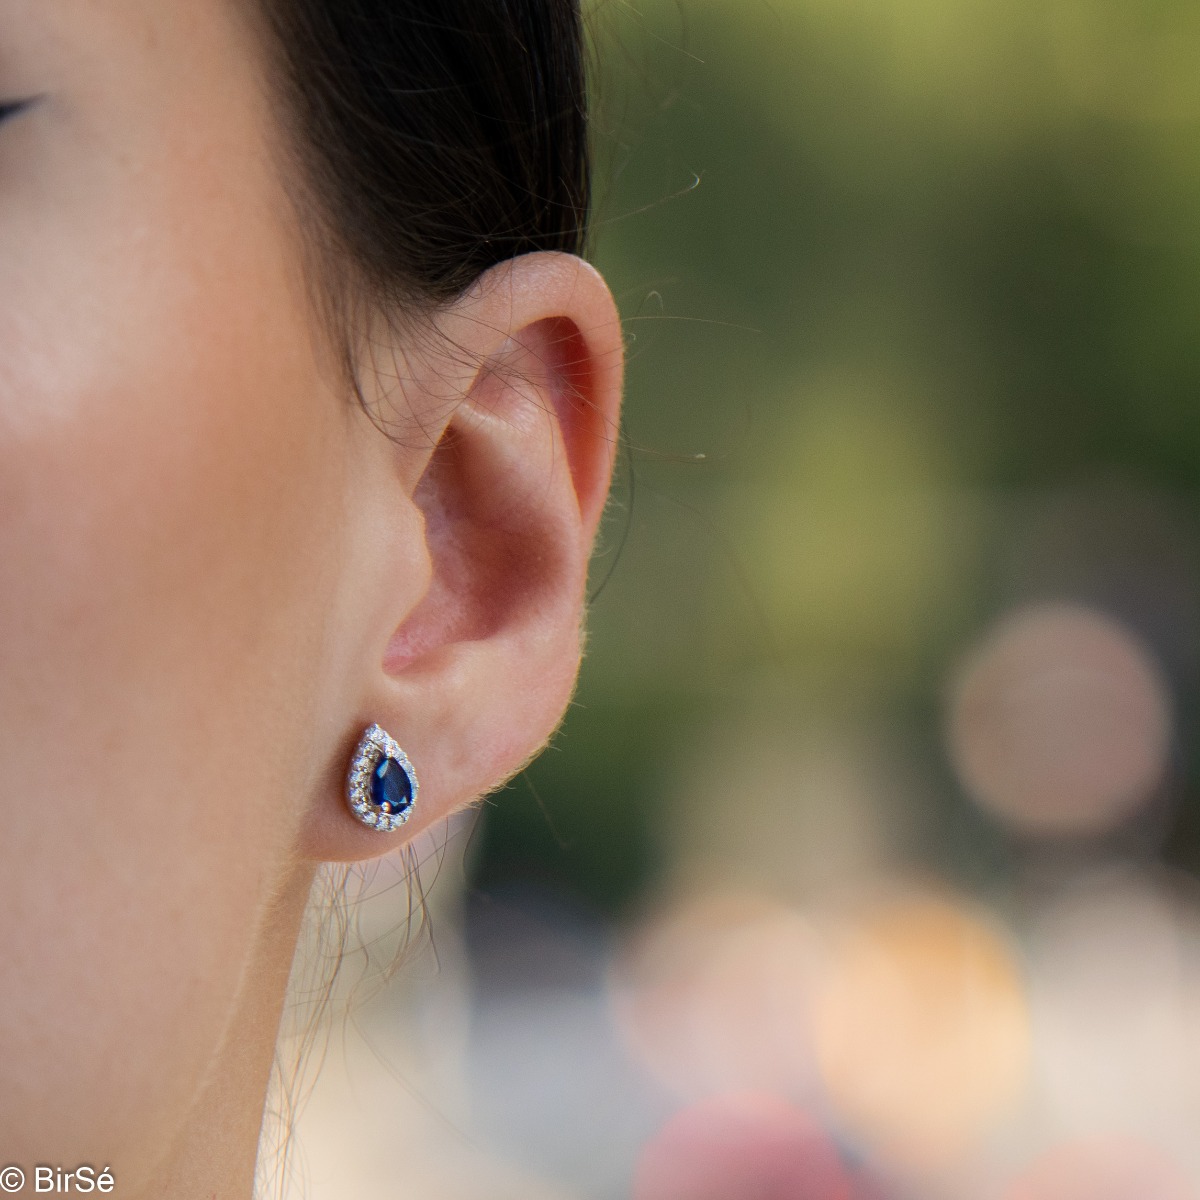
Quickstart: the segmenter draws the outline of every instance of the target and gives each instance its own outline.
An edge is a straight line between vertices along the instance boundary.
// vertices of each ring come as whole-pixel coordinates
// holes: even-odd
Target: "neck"
[[[181,1134],[156,1176],[143,1194],[145,1200],[169,1197],[173,1200],[249,1200],[253,1196],[256,1160],[288,980],[314,873],[310,866],[296,866],[263,918],[248,971],[243,979],[233,1019]]]

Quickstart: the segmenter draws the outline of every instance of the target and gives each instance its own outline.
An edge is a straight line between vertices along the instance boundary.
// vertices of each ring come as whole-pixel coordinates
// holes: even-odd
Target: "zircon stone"
[[[373,804],[384,813],[391,815],[405,813],[412,806],[412,786],[410,778],[401,764],[390,756],[380,760],[371,777],[371,799]]]

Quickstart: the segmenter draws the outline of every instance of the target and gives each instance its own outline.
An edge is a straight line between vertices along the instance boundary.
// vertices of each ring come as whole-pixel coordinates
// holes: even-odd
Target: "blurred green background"
[[[599,166],[595,260],[610,280],[628,326],[629,370],[621,467],[595,567],[590,647],[577,699],[553,748],[487,807],[472,848],[473,884],[484,893],[511,880],[537,880],[615,916],[666,885],[693,819],[676,783],[681,770],[720,778],[733,827],[761,801],[726,755],[764,724],[845,729],[868,748],[889,745],[883,771],[912,781],[891,845],[908,860],[972,882],[1004,879],[1011,839],[970,806],[946,765],[941,733],[946,675],[971,636],[1012,601],[1065,596],[1113,610],[1150,642],[1170,675],[1179,716],[1171,817],[1157,839],[1169,858],[1193,866],[1200,843],[1193,830],[1195,487],[1200,466],[1200,8],[1183,0],[650,0],[593,5]]]

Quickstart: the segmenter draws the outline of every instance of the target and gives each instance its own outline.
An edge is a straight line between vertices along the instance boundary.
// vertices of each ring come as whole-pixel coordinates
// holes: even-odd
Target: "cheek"
[[[313,663],[321,657],[336,571],[345,414],[318,383],[300,304],[281,264],[236,243],[226,263],[185,261],[184,249],[164,237],[155,240],[155,264],[90,253],[97,276],[54,296],[54,278],[26,292],[21,310],[0,314],[0,902],[0,1045],[24,1049],[0,1057],[0,1121],[11,1155],[53,1156],[56,1145],[103,1162],[167,1142],[220,1040],[266,904],[278,884],[314,765],[294,739],[317,721]],[[102,309],[72,296],[106,297]]]

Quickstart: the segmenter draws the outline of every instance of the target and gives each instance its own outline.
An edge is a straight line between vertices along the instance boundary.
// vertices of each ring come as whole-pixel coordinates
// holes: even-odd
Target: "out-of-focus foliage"
[[[1194,507],[1200,448],[1200,8],[1181,0],[1128,5],[1111,0],[608,0],[593,6],[600,169],[595,259],[611,280],[627,323],[630,359],[623,462],[596,566],[591,642],[579,697],[555,748],[489,807],[479,849],[479,884],[535,875],[612,911],[654,886],[686,806],[667,811],[671,762],[747,707],[901,726],[911,755],[926,760],[922,856],[972,876],[996,861],[996,833],[975,818],[945,768],[940,727],[945,679],[954,657],[983,624],[1013,601],[1062,597],[1116,606],[1167,662],[1184,718],[1193,710]],[[1186,802],[1174,825],[1174,853],[1193,857]],[[756,802],[730,777],[731,814]]]

